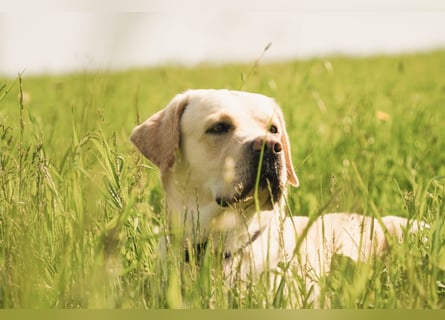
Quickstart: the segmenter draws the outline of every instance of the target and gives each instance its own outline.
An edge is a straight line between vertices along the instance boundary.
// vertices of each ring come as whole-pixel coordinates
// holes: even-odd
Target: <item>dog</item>
[[[332,256],[343,255],[355,261],[366,261],[384,253],[391,241],[402,241],[405,231],[415,232],[422,226],[401,217],[389,216],[376,218],[352,213],[328,213],[312,219],[304,216],[288,216],[286,212],[287,186],[299,187],[299,181],[293,167],[289,140],[282,111],[274,100],[261,94],[221,89],[187,90],[175,96],[166,107],[133,129],[130,139],[143,155],[159,168],[166,197],[168,223],[171,230],[180,230],[184,237],[187,261],[192,251],[203,251],[208,243],[219,243],[221,257],[227,279],[255,279],[265,271],[277,269],[284,265],[292,265],[305,280],[308,291],[312,289],[314,300],[317,296],[317,279],[330,272]]]

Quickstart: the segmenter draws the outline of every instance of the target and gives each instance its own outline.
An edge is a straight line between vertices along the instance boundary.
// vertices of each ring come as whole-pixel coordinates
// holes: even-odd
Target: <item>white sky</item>
[[[142,0],[127,0],[124,7],[116,0],[95,0],[93,6],[86,0],[64,2],[47,0],[47,6],[42,6],[42,2],[28,1],[24,8],[22,0],[17,0],[0,14],[0,75],[13,76],[24,70],[26,74],[66,72],[89,69],[119,69],[168,63],[194,64],[203,62],[252,61],[260,55],[267,44],[271,42],[272,46],[265,55],[265,60],[274,60],[340,53],[354,55],[421,51],[445,47],[445,0],[310,0],[276,0],[272,1],[254,0],[227,0],[216,2],[215,6],[203,8],[209,1],[184,1],[172,6],[172,0],[150,0],[150,8],[144,8]]]

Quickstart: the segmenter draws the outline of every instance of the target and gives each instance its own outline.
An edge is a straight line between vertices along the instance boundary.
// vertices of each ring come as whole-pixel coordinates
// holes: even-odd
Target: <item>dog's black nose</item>
[[[258,137],[251,143],[251,147],[252,151],[260,153],[264,144],[264,150],[265,154],[279,154],[283,149],[280,141],[274,138],[270,137]]]

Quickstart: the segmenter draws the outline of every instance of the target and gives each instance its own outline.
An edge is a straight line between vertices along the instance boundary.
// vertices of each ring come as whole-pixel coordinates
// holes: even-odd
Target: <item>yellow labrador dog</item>
[[[332,256],[337,253],[355,260],[366,260],[373,256],[383,253],[388,244],[388,236],[400,240],[406,227],[415,232],[418,226],[410,223],[404,218],[389,216],[378,219],[357,214],[341,213],[326,214],[314,220],[304,217],[287,217],[285,207],[287,185],[298,186],[299,182],[292,164],[289,140],[281,109],[273,99],[259,94],[225,90],[189,90],[174,97],[167,107],[153,115],[133,130],[131,140],[146,158],[159,167],[167,201],[168,220],[172,228],[180,228],[184,234],[186,243],[192,243],[192,247],[199,251],[207,242],[222,243],[222,258],[229,280],[235,276],[252,280],[264,271],[278,268],[283,263],[291,263],[307,281],[308,288],[330,269]]]

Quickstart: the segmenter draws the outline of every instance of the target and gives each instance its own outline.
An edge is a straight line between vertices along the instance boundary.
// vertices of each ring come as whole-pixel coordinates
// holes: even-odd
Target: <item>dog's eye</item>
[[[278,130],[277,126],[273,125],[272,124],[269,128],[269,132],[273,134],[277,134],[278,132]]]
[[[206,130],[206,134],[219,135],[229,132],[233,127],[231,124],[224,122],[218,122],[214,124]]]

